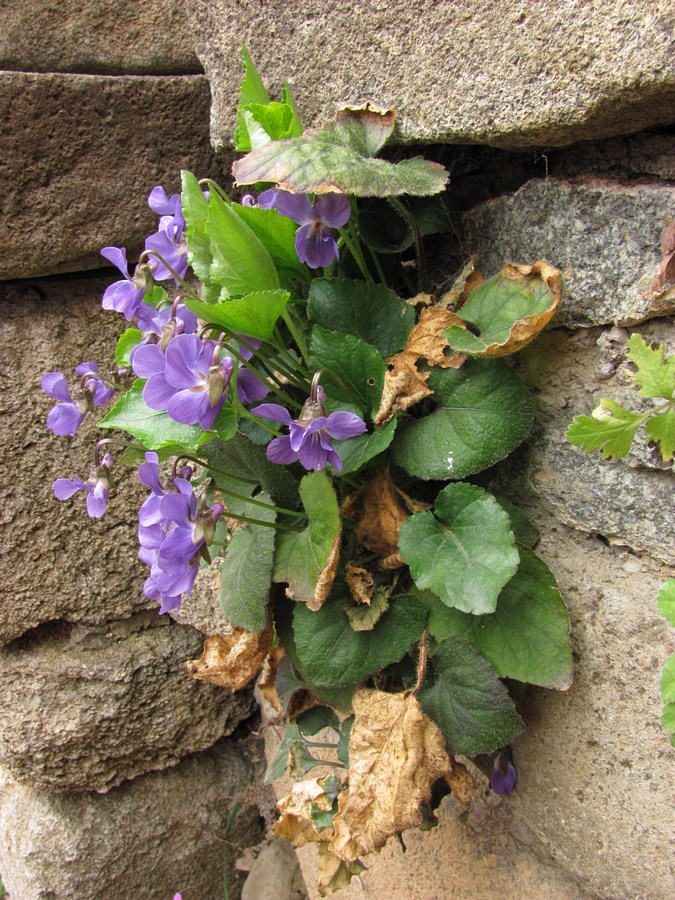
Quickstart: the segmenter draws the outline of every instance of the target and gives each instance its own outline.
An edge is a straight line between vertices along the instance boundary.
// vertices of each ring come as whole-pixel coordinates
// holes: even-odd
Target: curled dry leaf
[[[345,608],[345,613],[349,619],[352,630],[357,631],[363,631],[372,630],[379,620],[389,607],[389,599],[391,592],[391,587],[385,586],[379,586],[375,591],[372,601],[369,605],[360,604],[356,605],[348,604]]]
[[[665,229],[662,235],[661,242],[661,249],[663,256],[658,272],[649,290],[650,295],[663,293],[665,291],[669,294],[673,292],[673,288],[675,285],[675,220],[673,220]]]
[[[358,875],[365,870],[365,866],[358,860],[346,862],[337,857],[330,849],[326,843],[319,845],[318,873],[319,871],[318,886],[319,895],[323,897],[333,893],[349,885],[353,877]]]
[[[372,574],[366,569],[348,562],[346,566],[346,581],[353,599],[356,603],[369,605],[372,600],[375,587],[375,582]]]
[[[188,661],[186,665],[188,673],[193,679],[205,681],[236,691],[244,688],[253,680],[262,666],[272,644],[272,629],[270,627],[261,632],[250,632],[240,628],[233,628],[231,634],[221,635],[214,635],[206,639],[202,655],[199,659]]]
[[[271,648],[263,663],[261,674],[256,687],[266,702],[279,714],[283,714],[283,704],[276,687],[276,674],[279,663],[286,653],[281,645]]]
[[[360,689],[354,695],[353,706],[355,717],[349,746],[350,774],[349,792],[339,795],[340,808],[333,821],[335,833],[329,844],[332,851],[347,862],[384,846],[389,836],[420,823],[422,819],[420,805],[429,801],[434,780],[450,772],[451,764],[440,729],[423,714],[413,693],[392,694],[369,689]]]
[[[440,299],[437,305],[443,308],[449,308],[453,309],[462,305],[471,290],[476,287],[484,281],[482,274],[476,269],[477,253],[470,257],[468,261],[455,279],[451,287]]]
[[[313,809],[328,812],[332,810],[335,796],[326,792],[326,777],[295,782],[289,795],[278,801],[277,806],[281,814],[280,819],[274,824],[273,831],[276,837],[288,840],[296,848],[312,842],[320,843],[330,841],[333,831],[330,827],[317,830],[312,819]]]
[[[467,808],[480,785],[463,764],[454,758],[451,758],[451,768],[446,778],[454,796]]]
[[[465,354],[453,352],[447,355],[449,344],[443,332],[451,326],[466,327],[460,317],[446,309],[435,307],[427,307],[422,310],[419,320],[410,332],[404,350],[386,360],[391,367],[385,374],[381,403],[373,421],[377,427],[385,424],[398,413],[406,410],[432,393],[427,384],[428,372],[418,370],[418,362],[422,359],[433,366],[458,368],[466,358]]]
[[[355,534],[360,543],[379,556],[387,568],[396,568],[404,565],[398,553],[398,537],[400,526],[412,513],[428,509],[428,505],[415,501],[395,486],[390,477],[389,469],[381,471],[363,488],[347,497],[342,510],[345,517],[355,520]]]
[[[334,581],[340,554],[341,534],[341,527],[334,541],[326,564],[319,576],[317,582],[314,597],[307,598],[307,605],[310,610],[317,611],[323,606],[329,595]],[[295,599],[289,587],[286,591],[287,596],[291,599]]]

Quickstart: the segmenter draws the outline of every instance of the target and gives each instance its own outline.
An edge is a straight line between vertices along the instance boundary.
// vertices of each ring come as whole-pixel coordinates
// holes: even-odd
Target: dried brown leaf
[[[314,597],[307,600],[307,605],[310,610],[317,611],[321,608],[329,596],[334,580],[339,559],[341,540],[341,527],[335,538],[326,564],[319,576],[317,582]],[[287,588],[286,593],[290,599],[294,599],[292,592]]]
[[[381,585],[375,592],[372,601],[369,605],[353,605],[349,604],[345,606],[345,613],[349,619],[352,630],[357,631],[363,631],[372,630],[379,620],[389,607],[389,598],[391,593],[391,589]]]
[[[456,308],[461,306],[469,292],[483,282],[483,276],[475,267],[477,259],[477,254],[473,254],[458,275],[450,289],[442,296],[437,305],[443,308]]]
[[[428,379],[428,372],[420,373],[416,367],[417,358],[412,354],[401,352],[387,361],[393,367],[385,372],[381,401],[380,406],[374,418],[374,424],[378,427],[385,424],[399,413],[411,407],[434,392],[425,384]]]
[[[312,807],[329,812],[333,806],[333,799],[326,794],[324,783],[325,777],[295,782],[289,795],[278,801],[277,806],[281,814],[280,819],[274,824],[273,831],[276,837],[288,840],[296,848],[312,842],[327,842],[332,838],[333,828],[316,829],[311,817]]]
[[[195,679],[209,682],[221,687],[225,687],[235,691],[243,689],[254,679],[263,664],[272,643],[272,630],[270,626],[264,632],[250,632],[240,628],[233,628],[231,634],[221,635],[214,635],[206,639],[201,658],[186,662],[188,674]]]
[[[661,240],[661,249],[663,256],[658,272],[649,290],[649,294],[660,294],[675,282],[675,219],[664,230]]]
[[[366,569],[348,562],[346,566],[346,580],[352,597],[356,603],[370,605],[375,587],[375,581],[372,574]]]
[[[365,870],[365,866],[358,860],[351,862],[345,862],[335,855],[326,844],[319,844],[318,870],[319,876],[317,884],[319,895],[323,897],[333,893],[349,885],[353,877],[358,875]]]
[[[446,778],[454,796],[467,808],[478,788],[479,784],[466,767],[456,759],[452,758],[452,767]]]
[[[281,714],[283,711],[283,704],[276,688],[276,673],[278,665],[285,654],[284,648],[279,645],[271,649],[263,663],[261,674],[258,682],[257,687],[265,701],[270,704],[277,713]]]
[[[370,689],[358,689],[354,696],[353,705],[355,719],[350,740],[350,783],[348,796],[333,819],[335,834],[330,843],[331,849],[342,859],[349,861],[383,847],[389,836],[420,823],[422,819],[420,805],[429,801],[434,780],[449,773],[451,765],[440,729],[423,714],[413,693],[392,694]]]
[[[363,488],[347,497],[342,510],[344,516],[355,520],[355,534],[360,543],[383,559],[392,559],[398,556],[398,537],[400,526],[412,513],[428,507],[415,501],[397,488],[392,482],[388,469],[381,471]],[[387,568],[397,567],[393,565]]]
[[[438,307],[430,307],[422,310],[419,320],[409,334],[403,354],[413,354],[417,360],[424,359],[431,365],[446,368],[457,368],[466,360],[466,355],[452,351],[444,334],[445,330],[454,325],[465,328],[466,326],[462,319],[450,310]],[[450,356],[446,355],[446,350],[450,350]]]

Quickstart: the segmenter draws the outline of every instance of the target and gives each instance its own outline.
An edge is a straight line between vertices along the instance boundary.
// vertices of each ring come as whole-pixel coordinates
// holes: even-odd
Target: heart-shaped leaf
[[[382,428],[371,433],[367,433],[342,441],[334,441],[333,445],[342,462],[342,474],[346,475],[357,471],[387,449],[393,439],[396,426],[395,419]]]
[[[450,484],[439,493],[434,506],[434,512],[426,511],[414,514],[400,525],[399,538],[400,552],[419,588],[432,590],[446,605],[477,615],[494,612],[500,591],[517,570],[519,555],[506,513],[491,495],[479,487],[465,483]]]
[[[337,400],[356,403],[363,413],[369,414],[378,407],[382,391],[386,366],[385,362],[376,349],[361,339],[349,334],[326,330],[318,326],[313,326],[310,347],[310,365],[313,370],[326,369],[335,374],[340,381],[333,380],[328,373],[322,380],[327,396]]]
[[[164,411],[150,409],[143,399],[142,392],[145,382],[138,378],[131,389],[117,401],[110,411],[98,422],[98,427],[108,429],[118,429],[127,432],[138,440],[149,450],[158,450],[169,445],[180,445],[184,449],[194,449],[204,440],[205,432],[197,425],[185,425],[177,422]]]
[[[533,407],[529,393],[516,373],[502,360],[469,359],[458,369],[431,369],[427,384],[434,393],[438,408],[430,415],[413,422],[405,429],[399,428],[392,446],[393,460],[410,474],[425,479],[460,479],[489,467],[505,457],[525,439],[532,425]]]
[[[214,303],[208,303],[187,298],[184,303],[190,310],[210,324],[219,325],[231,332],[267,341],[271,339],[276,323],[283,312],[290,298],[290,294],[282,290],[269,290],[250,293],[241,298]]]
[[[571,686],[573,665],[569,637],[569,617],[553,575],[545,564],[530,551],[523,548],[520,552],[520,564],[517,572],[501,591],[495,612],[489,615],[473,616],[448,607],[433,597],[426,599],[430,609],[429,629],[432,635],[440,641],[451,635],[469,641],[493,665],[499,676],[559,690],[566,690]]]
[[[472,756],[493,751],[510,743],[522,730],[523,726],[508,692],[492,667],[468,642],[449,636],[438,645],[430,661],[426,679],[417,695],[423,710],[442,729],[450,754]]]

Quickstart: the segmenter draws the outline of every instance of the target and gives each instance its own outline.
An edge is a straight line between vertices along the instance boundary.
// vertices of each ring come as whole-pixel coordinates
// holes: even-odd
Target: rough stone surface
[[[289,842],[281,840],[274,840],[263,847],[256,859],[242,889],[241,900],[306,900],[307,894],[300,870],[297,857]]]
[[[209,747],[250,714],[253,702],[249,692],[234,693],[188,678],[184,662],[201,654],[204,635],[188,627],[176,625],[148,610],[129,619],[97,627],[71,626],[42,629],[0,650],[0,760],[20,782],[57,791],[106,790],[145,773],[175,765],[183,756]]]
[[[238,43],[244,40],[266,83],[278,91],[282,79],[288,79],[306,125],[328,122],[340,104],[370,101],[398,110],[399,140],[482,143],[509,148],[543,148],[628,133],[675,120],[675,42],[672,4],[666,0],[610,1],[566,0],[534,4],[521,0],[500,3],[498,16],[493,5],[479,0],[440,4],[432,0],[382,0],[367,4],[343,0],[314,7],[275,0],[262,4],[254,0],[188,0],[200,58],[213,88],[212,137],[216,145],[230,142],[241,74]]]
[[[120,74],[179,74],[200,72],[200,67],[193,48],[192,36],[187,24],[183,0],[155,0],[151,2],[127,3],[116,0],[95,0],[83,4],[77,0],[32,0],[29,5],[22,0],[4,0],[0,12],[0,69],[39,72],[66,72]]]
[[[254,776],[239,743],[225,740],[205,752],[191,756],[172,769],[138,778],[104,795],[90,793],[53,796],[18,784],[0,770],[0,873],[11,900],[47,900],[51,898],[76,898],[80,900],[110,900],[116,898],[167,900],[180,890],[185,900],[218,900],[223,897],[224,856],[228,857],[228,884],[232,900],[239,898],[239,887],[231,866],[238,853],[263,839],[257,808],[247,802],[247,792]],[[228,825],[235,802],[244,802],[228,834]]]
[[[520,355],[519,369],[534,392],[537,423],[532,437],[523,448],[500,468],[499,483],[506,487],[513,482],[526,480],[542,499],[552,506],[562,521],[585,531],[601,534],[607,541],[650,554],[664,562],[675,565],[675,509],[672,467],[662,468],[660,460],[648,453],[644,430],[639,431],[630,454],[626,459],[612,463],[604,461],[599,453],[589,455],[567,441],[564,434],[575,415],[590,415],[603,397],[610,397],[635,412],[654,407],[654,402],[642,400],[632,386],[625,364],[626,332],[618,329],[593,329],[572,333],[555,329],[542,335]],[[648,342],[655,341],[663,345],[669,353],[675,352],[675,332],[669,320],[653,320],[637,329]],[[609,339],[616,331],[620,335],[617,342]]]
[[[614,322],[630,324],[675,312],[675,291],[653,296],[650,289],[661,262],[661,233],[675,216],[675,187],[659,184],[639,184],[625,185],[597,179],[569,180],[551,178],[530,180],[511,196],[504,196],[478,205],[464,216],[467,248],[479,254],[479,266],[486,276],[494,275],[506,262],[532,262],[542,257],[562,270],[565,298],[556,319],[558,325],[585,326]]]
[[[53,436],[45,427],[45,418],[54,401],[41,391],[40,382],[43,372],[62,371],[70,378],[77,363],[94,359],[103,373],[112,370],[114,342],[126,325],[122,316],[100,310],[100,295],[114,277],[96,275],[79,279],[65,278],[0,284],[0,365],[2,388],[0,395],[0,419],[4,441],[0,495],[0,520],[3,526],[3,574],[4,602],[0,604],[0,645],[43,623],[58,619],[93,624],[128,616],[136,609],[157,607],[144,598],[142,588],[145,569],[137,559],[136,516],[144,495],[133,469],[115,468],[116,482],[105,517],[95,521],[87,517],[82,493],[68,501],[56,502],[50,486],[57,477],[88,476],[97,435],[91,421],[87,419],[73,439]]]
[[[170,613],[171,617],[181,624],[192,626],[207,635],[227,632],[231,625],[221,611],[219,603],[220,573],[221,558],[216,558],[210,566],[202,568],[197,578],[193,589],[190,595],[184,599],[179,609]]]
[[[101,265],[100,247],[127,245],[131,263],[147,235],[156,228],[156,216],[147,208],[147,196],[154,185],[163,184],[170,193],[180,188],[180,168],[189,168],[203,177],[220,173],[208,141],[209,87],[204,76],[121,77],[0,72],[0,141],[4,149],[0,161],[0,181],[11,189],[3,190],[0,211],[0,279],[18,278],[95,268]]]

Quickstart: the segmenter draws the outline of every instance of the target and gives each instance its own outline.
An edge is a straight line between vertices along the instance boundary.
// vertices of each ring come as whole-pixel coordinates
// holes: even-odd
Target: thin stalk
[[[201,301],[200,296],[192,290],[192,288],[186,283],[182,277],[178,275],[174,269],[168,264],[160,254],[153,250],[144,250],[139,257],[139,263],[143,260],[151,256],[156,257],[167,269],[178,283],[182,287],[186,294],[197,301]]]
[[[387,197],[387,201],[398,214],[409,226],[413,232],[415,245],[418,276],[418,290],[424,290],[426,283],[426,266],[421,235],[417,221],[403,203],[394,197]]]
[[[213,188],[216,192],[227,204],[231,204],[231,199],[220,185],[216,182],[209,178],[203,178],[205,179],[200,179],[198,183],[200,187],[203,185],[207,185],[209,189]]]
[[[296,344],[305,364],[308,365],[308,350],[304,336],[300,333],[292,319],[292,317],[287,309],[284,309],[282,313],[282,317],[290,332]]]
[[[353,226],[351,220],[344,228],[340,229],[340,235],[355,261],[365,280],[369,282],[373,282],[373,278],[368,269],[360,245],[358,237],[353,230]]]

